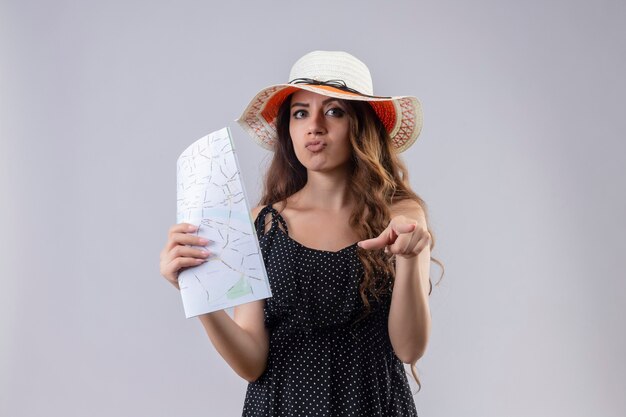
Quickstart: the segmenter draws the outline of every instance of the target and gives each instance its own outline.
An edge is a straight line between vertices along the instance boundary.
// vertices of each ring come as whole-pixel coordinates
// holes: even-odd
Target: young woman
[[[432,288],[429,274],[434,244],[425,204],[409,187],[407,171],[397,156],[415,141],[421,129],[421,107],[415,97],[373,97],[370,72],[362,62],[345,52],[314,51],[299,59],[292,69],[289,83],[267,87],[254,97],[239,121],[259,144],[274,151],[260,203],[252,212],[273,296],[268,299],[237,306],[232,320],[223,310],[203,315],[199,318],[216,349],[237,374],[249,381],[242,416],[417,416],[403,364],[411,364],[414,377],[419,385],[414,364],[426,351],[431,325],[428,297]],[[205,262],[210,253],[188,247],[208,244],[192,234],[194,227],[183,222],[172,227],[161,255],[161,274],[176,287],[179,270]]]

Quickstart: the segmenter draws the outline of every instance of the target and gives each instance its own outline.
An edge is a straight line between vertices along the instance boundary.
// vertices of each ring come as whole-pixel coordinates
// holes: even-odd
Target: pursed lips
[[[313,140],[315,141],[310,141],[305,144],[305,147],[309,150],[313,152],[317,152],[321,150],[326,147],[326,143],[324,141],[320,140]]]

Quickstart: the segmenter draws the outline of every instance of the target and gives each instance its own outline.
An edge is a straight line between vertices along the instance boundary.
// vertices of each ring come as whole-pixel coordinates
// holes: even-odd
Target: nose
[[[326,133],[325,121],[324,116],[322,111],[316,111],[312,113],[310,119],[309,117],[308,133],[312,135],[320,135]]]

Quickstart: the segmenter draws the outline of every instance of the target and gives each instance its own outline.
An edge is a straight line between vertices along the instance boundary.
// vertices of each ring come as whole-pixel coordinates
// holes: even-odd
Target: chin
[[[317,164],[313,164],[309,163],[307,164],[303,164],[307,170],[307,171],[312,172],[324,172],[343,171],[347,170],[348,167],[343,165],[339,165]]]

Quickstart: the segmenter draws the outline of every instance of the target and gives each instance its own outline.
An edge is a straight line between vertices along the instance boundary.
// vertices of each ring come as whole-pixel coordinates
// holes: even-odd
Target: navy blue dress
[[[380,303],[373,302],[373,311],[362,320],[356,320],[364,308],[358,289],[363,272],[363,267],[357,255],[357,243],[335,252],[311,249],[290,238],[285,221],[274,208],[266,205],[258,215],[255,224],[273,296],[267,299],[264,309],[265,324],[269,331],[269,355],[266,370],[258,379],[248,385],[243,410],[243,417],[279,416],[284,417],[309,417],[352,416],[367,417],[418,416],[403,365],[394,352],[389,339],[387,323],[391,297],[387,297]],[[271,228],[265,233],[265,218],[269,212],[272,216]]]

